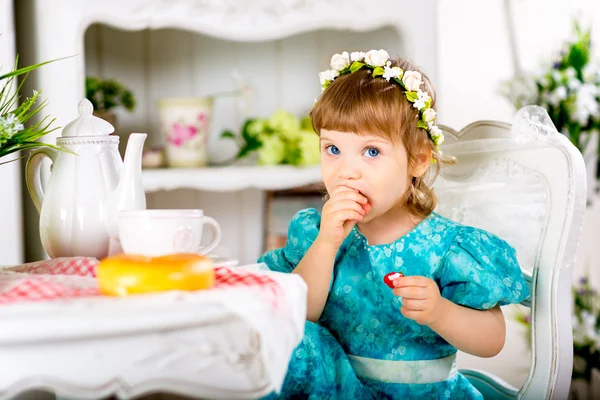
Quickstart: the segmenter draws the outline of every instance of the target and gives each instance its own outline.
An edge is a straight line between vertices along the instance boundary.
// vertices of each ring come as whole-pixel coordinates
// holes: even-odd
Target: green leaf
[[[407,100],[413,103],[418,99],[418,96],[417,92],[410,91],[406,91],[405,93]]]
[[[358,61],[354,61],[350,67],[350,71],[353,73],[357,71],[362,68],[365,64]]]
[[[403,83],[401,79],[402,75],[401,74],[400,78],[392,78],[395,82],[399,84],[405,91],[406,89],[406,88]]]
[[[244,123],[241,130],[241,135],[245,142],[246,141],[247,141],[253,137],[250,133],[249,134],[248,127],[257,119],[251,118],[249,119],[247,119]]]
[[[417,124],[417,127],[420,128],[424,129],[428,129],[428,126],[426,122],[422,120],[419,120]]]
[[[222,132],[220,136],[222,138],[234,139],[236,138],[235,134],[231,131],[230,130],[226,130]]]
[[[383,67],[375,67],[372,73],[373,78],[374,77],[381,76],[383,75],[385,71]]]
[[[11,77],[15,77],[34,70],[44,65],[57,61],[65,59],[72,57],[74,57],[74,54],[73,56],[69,56],[56,59],[40,63],[29,66],[14,70],[6,74],[2,75],[0,75],[0,80],[3,80]]]

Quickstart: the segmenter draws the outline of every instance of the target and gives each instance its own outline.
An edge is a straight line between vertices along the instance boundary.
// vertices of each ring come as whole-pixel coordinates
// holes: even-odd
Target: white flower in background
[[[588,63],[583,69],[582,74],[583,72],[583,81],[586,83],[593,83],[597,82],[599,77],[600,77],[600,72],[597,65],[594,63]]]
[[[435,119],[437,114],[435,110],[431,108],[428,108],[423,114],[425,121],[429,123]]]
[[[425,103],[431,99],[427,92],[422,91],[418,89],[417,96],[418,96],[417,100],[413,103],[413,107],[419,109],[417,110],[421,110],[427,107]]]
[[[538,87],[534,79],[522,75],[516,77],[509,81],[508,81],[506,85],[501,87],[501,94],[508,99],[519,108],[525,105],[534,104],[538,98]]]
[[[366,53],[364,52],[352,52],[350,55],[350,59],[352,62],[357,61],[363,61],[365,57]]]
[[[564,72],[565,75],[567,79],[571,79],[576,78],[577,74],[575,69],[572,67],[568,67]]]
[[[582,84],[580,80],[576,78],[571,78],[573,79],[569,79],[567,83],[568,88],[572,90],[577,90]]]
[[[564,86],[560,86],[548,94],[547,99],[550,104],[556,107],[559,103],[567,98],[567,90]]]
[[[551,84],[550,83],[547,77],[543,76],[535,80],[543,87],[547,87]]]
[[[324,85],[325,83],[333,81],[338,75],[339,77],[339,71],[333,70],[326,70],[319,73],[319,77],[321,85]]]
[[[559,82],[563,79],[563,76],[559,70],[554,69],[551,74],[552,77],[554,81]]]
[[[381,67],[385,65],[389,58],[389,54],[385,50],[381,49],[382,50],[371,50],[366,53],[365,58],[365,62],[373,66],[377,66]]]
[[[406,71],[403,76],[402,81],[407,90],[412,91],[417,91],[421,85],[422,83],[422,75],[417,71]]]
[[[582,344],[587,341],[598,342],[599,336],[596,330],[596,317],[591,313],[585,310],[581,312],[581,322],[576,316],[574,319],[574,342]]]
[[[394,67],[390,68],[387,64],[384,68],[384,73],[382,76],[389,82],[391,78],[400,78],[402,74],[403,71],[398,67]]]
[[[576,93],[576,97],[574,111],[575,118],[578,123],[583,126],[587,125],[590,116],[597,117],[600,112],[598,101],[595,99],[598,92],[597,88],[591,84],[583,84]]]
[[[350,63],[349,53],[345,51],[341,54],[334,54],[331,59],[330,65],[333,70],[340,71],[347,67]]]
[[[0,116],[0,144],[2,144],[9,140],[10,138],[18,133],[24,129],[24,126],[19,120],[14,113],[9,113],[3,116]]]

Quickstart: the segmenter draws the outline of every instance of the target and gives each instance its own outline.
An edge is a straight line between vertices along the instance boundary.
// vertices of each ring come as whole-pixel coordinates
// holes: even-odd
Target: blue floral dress
[[[452,360],[457,350],[432,330],[404,317],[399,310],[402,302],[382,280],[390,272],[401,272],[407,275],[427,276],[437,282],[442,296],[457,304],[476,309],[488,309],[498,305],[521,302],[529,296],[528,288],[518,264],[514,249],[501,239],[483,230],[458,224],[433,212],[412,230],[391,244],[370,246],[355,226],[343,243],[337,255],[328,299],[318,323],[306,322],[304,339],[293,353],[281,393],[271,394],[269,398],[352,399],[482,399],[481,394],[457,370]],[[286,247],[264,254],[259,260],[275,271],[291,272],[301,260],[319,232],[321,215],[314,209],[306,209],[297,213],[290,223]],[[427,381],[437,373],[442,362],[453,363],[444,377]],[[420,367],[421,362],[434,364]],[[412,365],[407,375],[406,364]]]

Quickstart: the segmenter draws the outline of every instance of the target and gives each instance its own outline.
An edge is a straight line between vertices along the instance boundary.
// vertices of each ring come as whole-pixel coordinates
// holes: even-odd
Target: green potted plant
[[[18,56],[14,68],[11,72],[0,75],[0,164],[8,162],[1,159],[8,155],[20,151],[29,150],[43,146],[51,147],[59,150],[63,149],[54,145],[41,142],[37,140],[58,128],[50,126],[55,121],[48,116],[32,125],[30,119],[42,111],[46,104],[45,100],[36,105],[42,93],[34,90],[33,95],[20,102],[19,92],[29,73],[38,68],[55,60],[45,62],[25,67],[18,68]],[[23,76],[15,92],[12,91],[17,76]]]
[[[115,108],[121,107],[130,112],[135,109],[136,102],[132,91],[117,80],[109,78],[101,78],[93,76],[86,76],[86,97],[92,104],[94,108],[94,115],[107,121],[114,126],[116,131],[116,116],[114,112]],[[124,141],[122,137],[119,147],[122,155],[124,151]]]

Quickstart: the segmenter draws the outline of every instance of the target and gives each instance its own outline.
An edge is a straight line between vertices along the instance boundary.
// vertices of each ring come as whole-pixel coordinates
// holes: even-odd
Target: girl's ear
[[[421,151],[418,155],[416,159],[416,163],[414,167],[413,174],[414,177],[419,177],[423,176],[431,164],[432,152],[427,146],[423,146]]]

